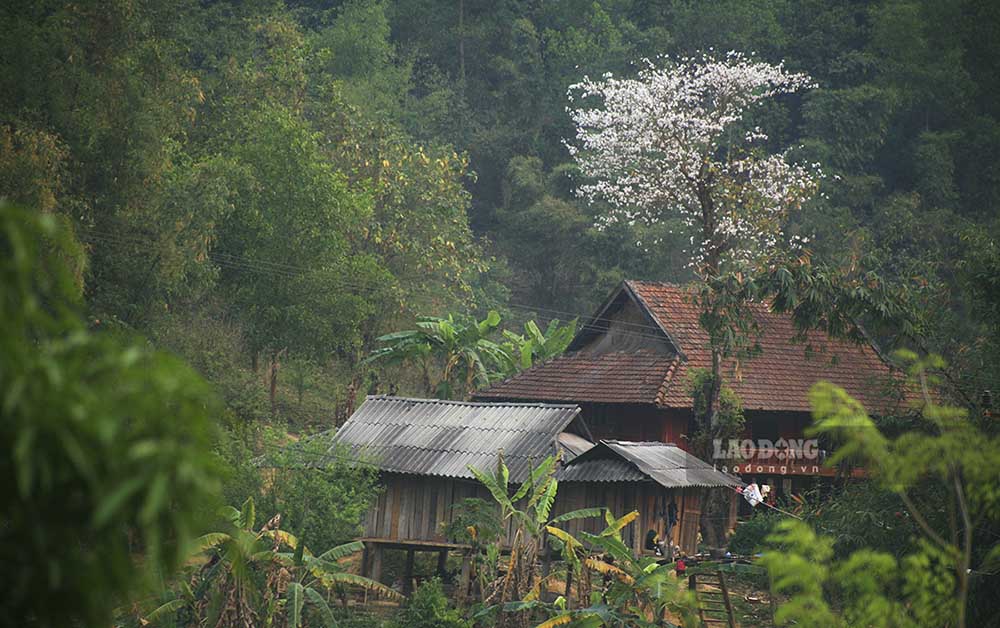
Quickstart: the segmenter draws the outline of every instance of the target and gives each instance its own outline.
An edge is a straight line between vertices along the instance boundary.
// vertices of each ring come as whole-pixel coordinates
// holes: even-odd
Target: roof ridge
[[[416,445],[386,444],[373,444],[370,443],[361,445],[350,445],[350,447],[355,448],[362,451],[372,449],[388,448],[401,449],[408,449],[431,452],[456,453],[460,454],[489,455],[494,455],[499,453],[504,448],[500,447],[496,450],[487,452],[471,449],[452,449],[441,447],[433,447]],[[504,458],[532,459],[537,457],[529,454],[513,453],[503,451]]]
[[[664,406],[666,401],[666,396],[669,389],[669,385],[672,383],[673,377],[676,372],[678,367],[682,362],[681,355],[676,355],[668,367],[667,371],[655,397],[655,404],[658,406]]]
[[[578,404],[559,404],[540,402],[486,402],[455,400],[445,400],[430,398],[425,398],[403,397],[391,395],[383,395],[366,395],[365,401],[372,400],[384,400],[439,404],[444,405],[469,406],[482,407],[482,406],[499,407],[528,407],[562,409],[578,409]]]
[[[672,447],[680,449],[680,447],[674,443],[669,443],[661,441],[634,441],[614,439],[602,439],[604,442],[613,443],[625,446],[638,445],[655,445],[659,446]]]
[[[478,430],[488,432],[515,432],[527,434],[547,434],[547,430],[540,430],[522,429],[506,427],[482,427],[474,425],[453,425],[433,423],[417,423],[402,421],[397,423],[381,421],[368,421],[361,419],[357,419],[356,423],[367,425],[377,425],[381,426],[388,425],[415,426],[439,429],[459,429]],[[502,406],[507,405],[498,403],[497,406]]]
[[[690,282],[685,284],[667,281],[636,279],[626,279],[625,282],[634,284],[637,283],[657,285],[678,288],[685,288],[691,284]]]

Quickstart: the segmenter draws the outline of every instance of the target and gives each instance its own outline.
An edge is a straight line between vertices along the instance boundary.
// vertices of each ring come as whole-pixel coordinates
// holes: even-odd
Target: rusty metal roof
[[[721,472],[689,453],[674,445],[658,442],[637,442],[610,440],[603,440],[593,448],[570,461],[561,469],[558,476],[561,481],[590,482],[626,482],[652,480],[667,488],[694,487],[734,487],[744,485],[738,478]]]
[[[474,478],[468,467],[493,470],[496,466],[498,450],[502,450],[513,483],[526,479],[529,468],[556,453],[556,439],[580,411],[577,406],[530,403],[483,403],[404,398],[385,396],[370,396],[335,434],[334,441],[351,445],[352,450],[372,459],[383,471],[460,478]]]

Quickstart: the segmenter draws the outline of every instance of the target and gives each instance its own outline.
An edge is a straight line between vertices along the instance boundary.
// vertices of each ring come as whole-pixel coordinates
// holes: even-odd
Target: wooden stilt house
[[[638,526],[631,526],[626,541],[638,552],[643,551],[645,534],[650,530],[663,535],[673,502],[678,520],[672,535],[676,544],[686,551],[694,551],[702,491],[706,488],[736,486],[739,481],[716,470],[676,447],[662,443],[603,442],[593,447],[577,406],[534,403],[477,403],[375,396],[368,399],[337,432],[335,439],[379,466],[385,490],[364,519],[365,574],[379,578],[384,549],[407,550],[407,584],[415,552],[437,552],[441,568],[449,550],[468,548],[448,541],[443,530],[453,519],[455,505],[472,496],[492,502],[489,492],[476,480],[469,468],[494,469],[501,451],[513,486],[527,479],[530,469],[562,449],[565,463],[558,472],[560,487],[554,506],[555,514],[585,507],[610,507],[617,516],[636,509],[642,514]],[[580,530],[598,523],[574,522]]]

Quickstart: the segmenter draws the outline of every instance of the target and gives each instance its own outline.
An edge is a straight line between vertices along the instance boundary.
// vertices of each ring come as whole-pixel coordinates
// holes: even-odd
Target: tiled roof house
[[[520,373],[476,394],[477,400],[536,401],[580,404],[583,416],[596,438],[672,442],[686,448],[686,435],[692,427],[690,375],[694,369],[712,366],[708,337],[699,322],[699,309],[687,287],[662,283],[625,280],[591,319],[585,323],[565,354]],[[874,413],[884,412],[894,405],[899,378],[872,344],[857,344],[811,330],[800,340],[790,316],[771,311],[765,302],[751,306],[760,332],[760,352],[751,358],[724,363],[723,375],[727,385],[739,396],[747,416],[747,438],[799,438],[810,420],[809,389],[816,381],[827,380],[842,387]]]

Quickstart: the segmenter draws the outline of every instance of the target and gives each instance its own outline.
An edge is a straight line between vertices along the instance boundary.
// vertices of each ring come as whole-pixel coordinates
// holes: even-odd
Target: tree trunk
[[[269,365],[268,377],[269,383],[269,396],[271,415],[276,417],[277,405],[277,389],[278,373],[280,369],[280,361],[286,350],[282,349],[273,353],[270,360]]]
[[[704,164],[699,174],[697,193],[702,212],[702,243],[704,258],[702,272],[707,288],[705,302],[700,304],[703,312],[713,310],[716,297],[712,283],[720,275],[724,244],[718,233],[717,216],[711,192],[712,176]],[[723,350],[718,341],[719,329],[706,329],[711,343],[711,375],[708,393],[705,400],[705,411],[703,416],[697,418],[710,438],[706,445],[708,452],[698,452],[706,459],[712,450],[711,440],[718,437],[718,418],[720,403],[722,381],[721,377]],[[722,522],[715,511],[721,509],[715,507],[711,492],[707,490],[703,504],[700,526],[704,542],[711,547],[720,547],[724,539],[724,532]]]
[[[460,68],[459,72],[460,76],[460,95],[464,103],[465,97],[466,71],[465,58],[464,33],[464,0],[458,0],[458,37],[459,59]]]

